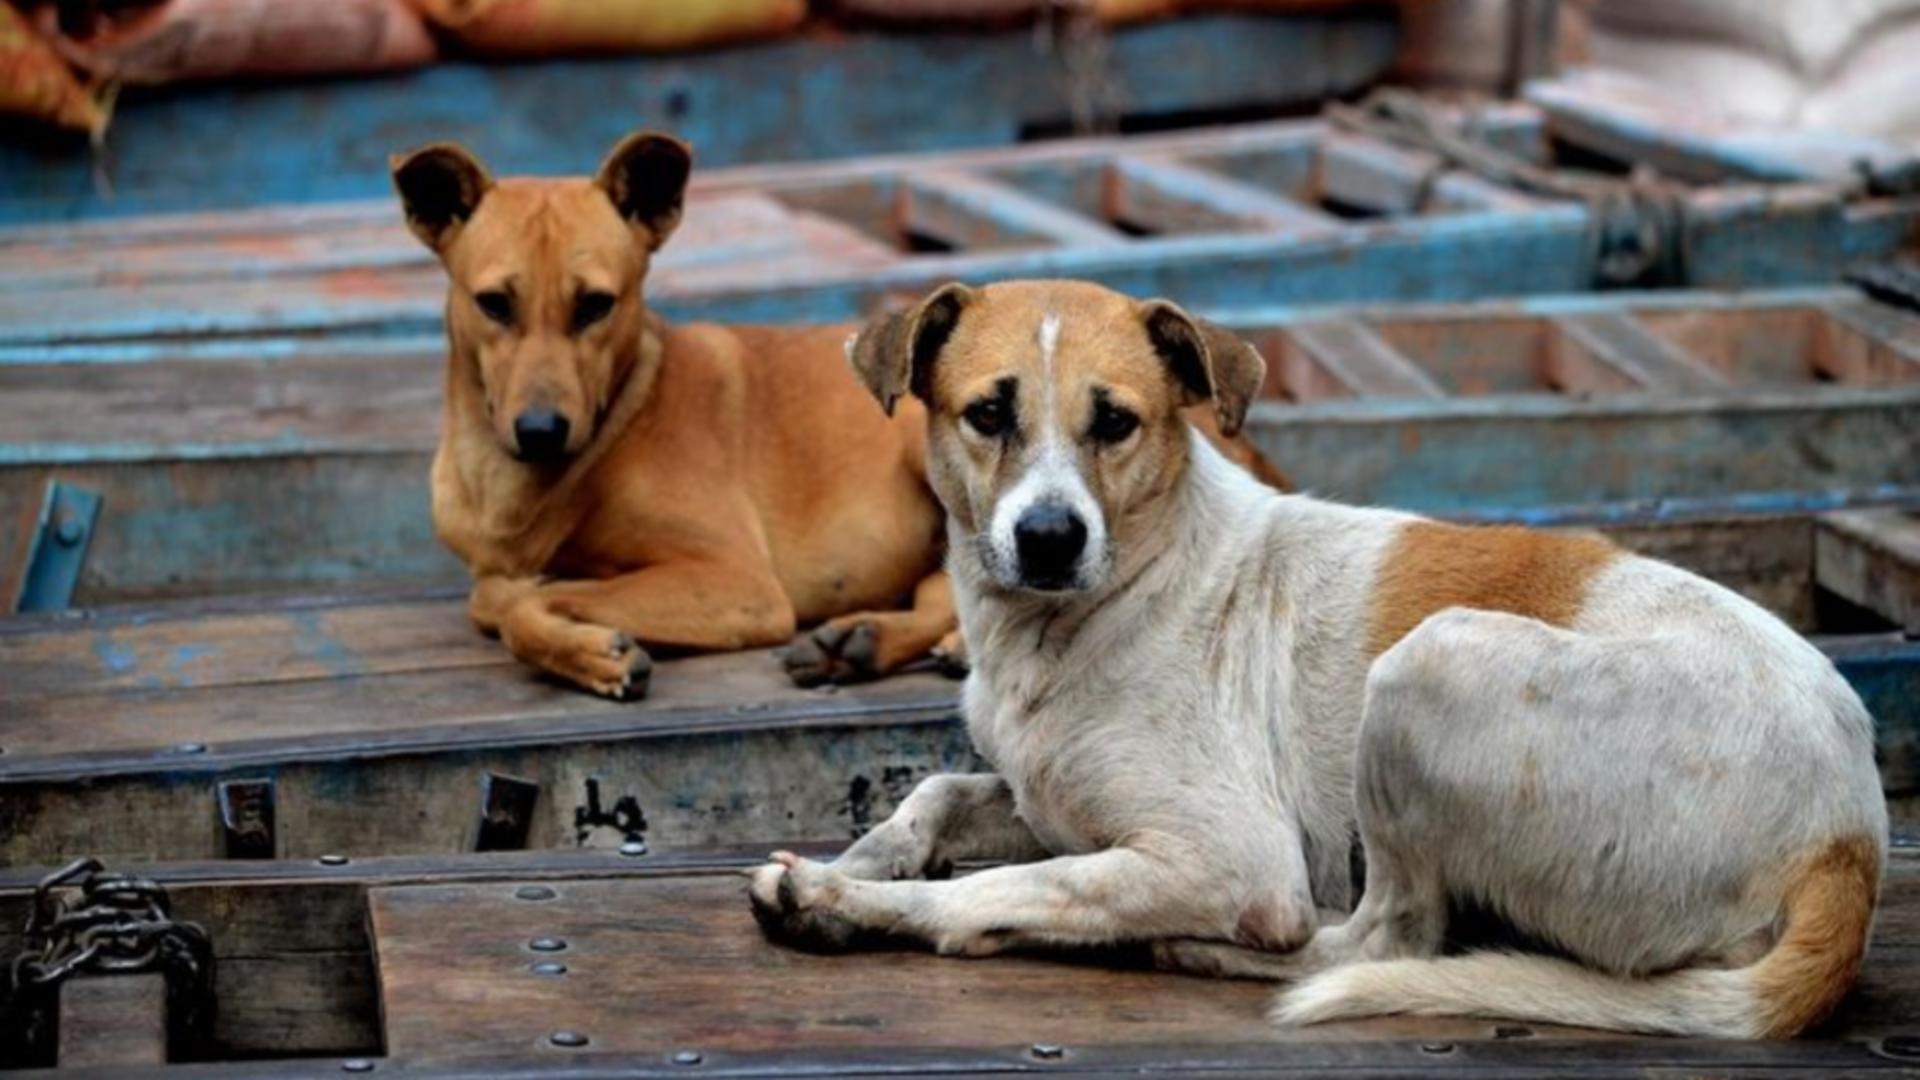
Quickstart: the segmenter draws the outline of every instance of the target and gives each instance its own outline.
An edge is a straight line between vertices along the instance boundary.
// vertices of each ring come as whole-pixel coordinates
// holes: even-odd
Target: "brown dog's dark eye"
[[[963,411],[963,420],[983,437],[995,438],[1005,434],[1010,420],[1010,408],[1003,397],[977,399]]]
[[[492,321],[500,325],[509,327],[513,325],[514,317],[512,298],[507,292],[496,290],[490,290],[475,294],[474,301],[484,315]]]
[[[611,312],[616,301],[613,294],[601,291],[587,291],[580,294],[576,300],[572,320],[572,331],[577,334],[605,319]]]
[[[1129,437],[1141,425],[1138,416],[1131,411],[1102,400],[1096,402],[1093,421],[1090,434],[1097,441],[1108,445],[1120,443]]]

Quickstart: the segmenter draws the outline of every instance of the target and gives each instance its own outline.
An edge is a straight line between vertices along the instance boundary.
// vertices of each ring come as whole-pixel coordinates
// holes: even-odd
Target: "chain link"
[[[167,891],[152,880],[108,872],[97,858],[82,858],[47,876],[36,887],[21,949],[10,966],[5,1029],[0,1042],[15,1038],[26,1045],[11,1047],[22,1059],[39,1058],[50,1052],[59,985],[76,975],[160,972],[166,978],[169,1044],[176,1055],[192,1056],[212,1029],[214,961],[209,937],[200,925],[174,920]]]

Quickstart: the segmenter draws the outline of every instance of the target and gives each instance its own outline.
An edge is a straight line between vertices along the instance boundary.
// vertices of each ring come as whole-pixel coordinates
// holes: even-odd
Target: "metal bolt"
[[[532,964],[529,969],[534,973],[543,976],[556,977],[565,975],[568,971],[568,967],[562,963],[551,961],[545,961]]]
[[[536,937],[530,941],[528,947],[534,951],[541,952],[554,952],[561,951],[567,948],[567,944],[564,940],[553,937]]]
[[[348,865],[350,861],[348,857],[340,854],[321,854],[316,860],[320,865],[334,867]]]
[[[647,855],[649,848],[644,840],[635,839],[626,841],[619,845],[618,852],[623,856],[634,857]]]
[[[682,1066],[696,1066],[702,1063],[704,1059],[702,1053],[696,1050],[680,1050],[673,1053],[671,1057],[672,1064]]]
[[[365,1059],[350,1059],[342,1062],[341,1067],[342,1071],[353,1073],[364,1073],[374,1071],[376,1065],[373,1061]]]
[[[552,1033],[549,1037],[549,1042],[556,1046],[574,1048],[585,1046],[590,1042],[588,1036],[582,1033],[569,1030],[563,1030]]]
[[[54,535],[57,542],[64,546],[71,547],[77,545],[85,536],[85,527],[78,519],[71,517],[62,517],[55,526]]]
[[[1453,1053],[1456,1046],[1450,1042],[1425,1042],[1420,1044],[1419,1048],[1423,1053],[1439,1055]]]
[[[1030,1053],[1034,1058],[1042,1060],[1057,1060],[1065,1057],[1065,1048],[1061,1045],[1049,1043],[1035,1043],[1030,1048]]]
[[[1494,1030],[1493,1035],[1495,1039],[1515,1039],[1532,1037],[1534,1033],[1533,1029],[1523,1026],[1497,1026]]]
[[[206,744],[198,742],[182,742],[175,745],[173,749],[178,753],[191,755],[205,752],[207,748]]]
[[[1904,1034],[1884,1038],[1879,1045],[1883,1055],[1903,1060],[1920,1060],[1920,1035]]]
[[[558,894],[550,887],[538,885],[529,885],[518,888],[513,895],[518,899],[524,901],[544,901],[554,899]]]

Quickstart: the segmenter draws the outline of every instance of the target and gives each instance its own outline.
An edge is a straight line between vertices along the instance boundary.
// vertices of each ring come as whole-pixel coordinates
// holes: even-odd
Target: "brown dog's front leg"
[[[789,602],[769,573],[709,563],[664,563],[611,579],[537,583],[527,578],[490,577],[476,583],[469,610],[482,629],[496,629],[506,646],[520,659],[605,696],[626,698],[644,694],[652,665],[642,645],[704,650],[728,650],[776,644],[791,638],[794,622]]]
[[[754,874],[749,891],[756,917],[769,934],[805,948],[828,950],[846,948],[867,936],[904,937],[926,942],[943,954],[978,956],[1022,946],[1091,946],[1168,937],[1230,938],[1240,905],[1218,877],[1171,854],[1179,845],[1138,844],[1021,865],[997,867],[951,881],[877,881],[852,878],[829,866],[782,853]]]
[[[782,658],[789,675],[800,686],[812,686],[827,682],[844,683],[872,680],[926,656],[935,655],[950,672],[957,663],[964,674],[964,649],[956,657],[940,652],[942,647],[952,652],[958,624],[949,576],[943,570],[927,576],[916,587],[910,611],[862,612],[830,619],[793,644]]]
[[[1049,853],[1017,815],[1013,793],[1005,780],[996,774],[940,774],[922,781],[888,819],[866,833],[831,864],[833,868],[852,878],[884,880],[948,876],[953,863],[963,860],[1030,862],[1045,858]]]

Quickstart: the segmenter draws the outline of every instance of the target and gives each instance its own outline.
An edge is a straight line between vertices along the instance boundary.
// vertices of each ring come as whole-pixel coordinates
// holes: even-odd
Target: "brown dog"
[[[651,258],[679,222],[692,157],[685,144],[664,135],[638,132],[619,143],[593,178],[494,180],[464,148],[438,143],[395,158],[391,166],[410,229],[442,260],[450,278],[444,424],[431,476],[435,530],[474,575],[470,615],[521,659],[599,693],[622,698],[644,692],[651,663],[644,647],[723,651],[787,642],[800,625],[825,622],[786,655],[787,670],[801,684],[871,678],[928,655],[964,662],[950,589],[941,565],[943,517],[925,479],[925,408],[911,399],[884,416],[849,368],[844,350],[854,327],[776,328],[668,327],[644,306],[643,285]],[[1243,442],[1229,453],[1277,478]]]

